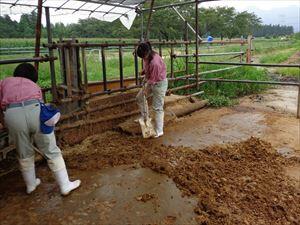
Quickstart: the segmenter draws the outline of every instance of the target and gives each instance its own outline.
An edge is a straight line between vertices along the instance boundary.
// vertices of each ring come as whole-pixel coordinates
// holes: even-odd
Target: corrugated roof
[[[68,15],[75,15],[80,19],[91,17],[104,21],[112,22],[119,19],[126,28],[129,30],[136,16],[136,8],[147,0],[43,0],[43,7],[49,7],[51,16],[57,20],[66,21]],[[1,15],[6,14],[15,14],[30,13],[38,5],[38,0],[1,0],[0,3],[1,10],[0,11]]]

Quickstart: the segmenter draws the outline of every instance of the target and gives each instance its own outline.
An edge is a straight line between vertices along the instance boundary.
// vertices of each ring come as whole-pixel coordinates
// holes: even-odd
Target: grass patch
[[[269,85],[255,84],[227,83],[212,82],[207,82],[200,87],[204,92],[203,98],[208,100],[210,105],[214,107],[232,106],[238,102],[237,98],[247,95],[255,93],[259,93],[267,89]],[[238,80],[270,80],[267,74],[267,70],[258,68],[250,67],[241,67],[236,69],[225,71],[221,73],[214,74],[210,74],[201,76],[203,78],[220,78]],[[202,71],[218,69],[223,66],[207,65],[201,65]],[[189,90],[184,90],[178,91],[178,94],[189,94],[197,92],[196,88]],[[185,81],[180,81],[175,83],[174,87],[179,86],[186,84]]]
[[[291,49],[286,49],[275,54],[274,53],[268,54],[260,58],[260,62],[263,63],[281,63],[289,59],[292,55],[296,53],[298,49],[294,48],[289,48]]]
[[[218,108],[221,107],[227,107],[232,106],[236,104],[237,104],[238,101],[235,99],[230,99],[230,98],[223,95],[210,95],[212,96],[207,96],[206,98],[208,101],[210,106]]]
[[[203,85],[203,88],[207,96],[224,96],[233,99],[250,94],[257,93],[263,91],[268,87],[266,85],[256,84],[252,84],[230,83],[225,83],[211,82]],[[240,80],[269,80],[266,70],[249,67],[243,67],[229,71],[226,71],[219,76],[219,77],[227,79]],[[216,76],[212,74],[213,75],[208,75],[204,78],[212,78]]]
[[[281,76],[296,77],[300,77],[300,69],[296,68],[279,68],[281,69],[277,69],[276,72],[278,74],[283,75]]]

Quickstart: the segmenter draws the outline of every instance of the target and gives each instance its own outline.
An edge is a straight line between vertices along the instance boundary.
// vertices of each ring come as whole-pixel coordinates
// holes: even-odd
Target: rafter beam
[[[101,13],[105,14],[106,12],[107,11],[96,10],[96,11],[88,9],[80,9],[80,11],[86,12]],[[33,7],[37,7],[37,5],[33,4],[27,4],[21,3],[17,3],[16,5],[20,6]],[[69,10],[74,11],[74,8],[65,7],[61,7],[63,8],[60,8],[60,10]],[[5,2],[1,1],[0,4],[0,5],[2,4],[7,5],[11,5],[15,3],[8,2]],[[120,16],[124,15],[124,13],[110,12],[110,14],[118,15]],[[49,6],[45,6],[43,7],[47,7],[51,9],[56,9],[59,7]]]
[[[20,0],[16,0],[16,2],[11,5],[10,8],[12,8],[12,7],[16,6],[16,5],[19,1]]]
[[[66,4],[71,0],[66,0],[62,5],[58,7],[55,11],[59,10]]]
[[[181,6],[191,4],[195,4],[196,2],[196,0],[191,0],[193,1],[188,1],[175,3],[166,5],[158,6],[154,7],[153,10],[156,10],[168,8]],[[198,1],[198,5],[200,3],[208,2],[217,1],[222,1],[220,0],[202,0]],[[150,8],[146,8],[148,9],[142,9],[143,12],[150,11]]]
[[[130,9],[135,9],[135,7],[131,6],[118,4],[114,3],[111,3],[107,1],[89,0],[78,0],[81,1],[92,3],[105,5],[110,6],[125,8]]]
[[[107,13],[104,14],[106,15],[110,13],[110,12],[116,8],[116,6],[112,7],[109,11],[108,9]],[[127,0],[121,0],[123,1],[119,4],[122,4]]]
[[[99,5],[92,11],[90,13],[88,17],[89,17],[98,9],[102,6],[104,5],[102,4]],[[106,2],[110,1],[108,0],[104,1]]]
[[[78,11],[85,5],[88,3],[86,2],[81,5],[81,6],[74,10],[72,14],[73,14]]]

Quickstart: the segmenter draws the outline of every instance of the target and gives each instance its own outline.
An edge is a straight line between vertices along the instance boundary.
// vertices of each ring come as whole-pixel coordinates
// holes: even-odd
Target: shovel
[[[148,104],[147,103],[146,97],[144,94],[143,99],[144,108],[145,112],[144,115],[146,115],[146,116],[139,119],[138,121],[141,127],[143,138],[150,138],[155,136],[156,134],[156,132],[153,125],[150,117],[149,116]]]

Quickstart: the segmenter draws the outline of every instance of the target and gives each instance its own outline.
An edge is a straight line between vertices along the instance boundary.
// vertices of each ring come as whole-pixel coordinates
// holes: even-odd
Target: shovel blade
[[[147,119],[146,122],[143,118],[139,119],[139,123],[142,131],[143,138],[150,138],[155,136],[156,134],[154,127],[151,121],[151,119]]]

